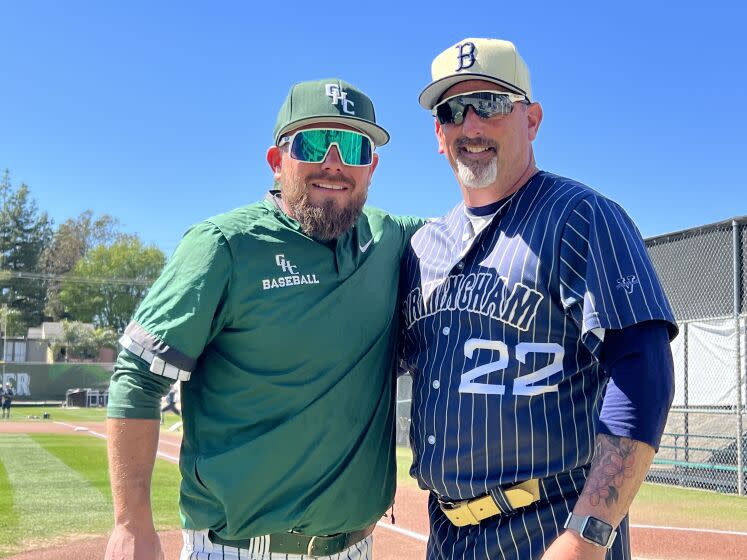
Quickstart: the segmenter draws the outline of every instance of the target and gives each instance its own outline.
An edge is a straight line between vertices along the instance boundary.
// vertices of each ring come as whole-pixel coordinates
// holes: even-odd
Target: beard
[[[467,159],[463,159],[459,156],[456,157],[455,171],[461,184],[468,188],[475,189],[480,189],[488,187],[496,180],[497,174],[497,155],[498,147],[495,143],[483,140],[471,139],[465,137],[461,137],[456,141],[455,146],[457,153],[460,154],[459,149],[466,146],[476,146],[494,148],[496,153],[487,161],[476,161]]]
[[[317,204],[310,200],[308,183],[327,180],[345,183],[351,187],[355,186],[354,182],[346,177],[336,176],[324,173],[309,174],[304,178],[298,178],[289,184],[283,186],[281,192],[284,203],[289,214],[299,222],[303,231],[309,236],[320,241],[331,241],[341,236],[353,226],[360,215],[367,198],[367,189],[362,189],[358,192],[353,194],[346,203],[331,199],[326,199]]]

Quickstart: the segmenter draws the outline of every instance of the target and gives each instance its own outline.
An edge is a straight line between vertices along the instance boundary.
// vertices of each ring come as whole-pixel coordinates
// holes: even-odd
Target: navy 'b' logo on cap
[[[456,45],[456,48],[458,52],[457,61],[458,59],[458,66],[455,71],[458,71],[469,68],[474,65],[476,60],[475,55],[476,47],[474,43],[470,42],[466,42]]]

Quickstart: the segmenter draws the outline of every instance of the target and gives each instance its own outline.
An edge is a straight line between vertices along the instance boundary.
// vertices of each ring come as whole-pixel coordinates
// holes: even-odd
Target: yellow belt
[[[441,509],[454,526],[477,525],[483,520],[498,514],[504,513],[494,500],[490,494],[489,495],[457,502],[439,502]],[[505,497],[513,509],[527,506],[539,500],[540,496],[538,479],[531,479],[504,490]]]

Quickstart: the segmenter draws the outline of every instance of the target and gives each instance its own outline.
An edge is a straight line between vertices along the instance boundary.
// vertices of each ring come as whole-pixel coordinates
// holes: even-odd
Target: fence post
[[[741,249],[739,225],[736,220],[732,220],[733,245],[734,311],[735,334],[736,384],[737,430],[736,446],[737,458],[737,491],[740,496],[745,495],[744,482],[744,459],[743,416],[741,346],[740,312],[741,308]]]
[[[689,415],[688,411],[689,407],[689,367],[688,350],[689,322],[684,322],[682,326],[683,346],[683,375],[684,415],[684,461],[689,464]]]

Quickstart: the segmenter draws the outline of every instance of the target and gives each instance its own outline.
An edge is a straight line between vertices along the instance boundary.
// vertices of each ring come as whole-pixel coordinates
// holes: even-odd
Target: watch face
[[[593,517],[589,517],[586,522],[582,535],[588,539],[603,546],[606,546],[613,529],[610,525],[600,520]]]

